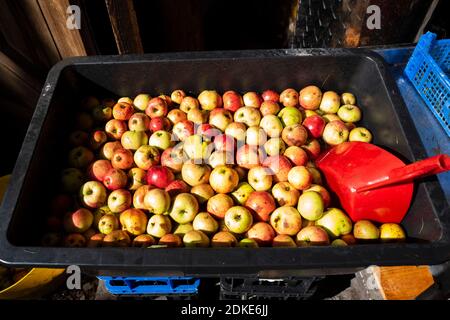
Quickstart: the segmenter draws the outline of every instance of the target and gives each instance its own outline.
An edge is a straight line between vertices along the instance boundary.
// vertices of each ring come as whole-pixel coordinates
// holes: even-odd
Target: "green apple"
[[[132,150],[136,150],[143,145],[147,145],[148,141],[148,137],[145,132],[141,131],[125,131],[121,138],[121,142],[122,146],[126,149]]]
[[[277,137],[276,138],[272,138],[268,140],[267,141],[264,145],[264,149],[268,156],[273,156],[285,154],[284,153],[286,149],[286,146],[284,142],[281,138]]]
[[[151,96],[147,94],[141,93],[136,96],[133,101],[133,105],[139,110],[144,112],[148,105],[148,103],[151,99]]]
[[[148,221],[147,227],[146,230],[148,234],[155,237],[160,238],[166,234],[170,233],[170,232],[172,228],[171,220],[166,216],[162,215],[153,215]]]
[[[350,131],[349,137],[349,141],[357,141],[370,143],[372,139],[372,135],[369,130],[363,127],[356,127]]]
[[[97,105],[92,111],[92,115],[95,121],[96,120],[98,122],[106,122],[112,119],[112,111],[111,107],[104,106],[102,105]]]
[[[353,123],[354,122],[358,122],[361,118],[361,111],[357,106],[351,105],[344,105],[339,108],[337,114],[342,121],[347,122]]]
[[[247,129],[246,134],[246,143],[249,145],[261,146],[262,145],[267,141],[267,136],[264,130],[258,126],[252,126]]]
[[[193,221],[199,210],[199,205],[197,200],[195,196],[189,193],[179,193],[175,198],[169,215],[176,223],[183,224],[188,223]]]
[[[299,232],[302,226],[302,220],[301,216],[298,211],[298,210],[292,207],[283,206],[278,208],[271,214],[270,219],[270,223],[271,225],[277,233],[277,234],[294,236]]]
[[[84,180],[84,176],[81,170],[80,170],[76,168],[67,168],[62,171],[61,177],[61,181],[63,190],[70,193],[74,193],[78,192],[83,184]]]
[[[200,160],[208,159],[213,149],[213,144],[209,141],[204,140],[201,135],[191,135],[184,140],[183,148],[187,156],[192,159],[202,161]]]
[[[254,239],[246,238],[245,238],[241,240],[238,245],[239,247],[250,248],[257,248],[259,247],[257,243]]]
[[[115,230],[119,230],[119,221],[115,215],[111,214],[106,214],[101,217],[98,224],[98,230],[103,234],[108,234]]]
[[[352,222],[348,216],[341,210],[336,208],[330,208],[326,211],[325,211],[322,217],[316,221],[316,225],[322,227],[329,233],[330,237],[335,238],[351,233],[353,227]]]
[[[355,96],[351,93],[342,93],[341,98],[341,100],[342,104],[346,105],[347,104],[351,105],[355,105],[356,101],[356,100]]]
[[[275,199],[280,206],[293,206],[297,205],[300,196],[300,192],[295,188],[288,182],[277,182],[272,188],[272,194]]]
[[[157,188],[149,190],[145,193],[144,200],[144,206],[150,213],[157,214],[164,214],[169,211],[170,203],[170,198],[169,194],[165,190]]]
[[[245,182],[240,182],[242,183],[239,183],[236,189],[236,190],[231,193],[232,198],[238,203],[242,205],[244,205],[248,198],[250,194],[254,191],[255,191],[251,185],[249,183]]]
[[[225,134],[234,138],[238,141],[244,141],[246,137],[246,126],[244,123],[238,122],[232,122],[227,126],[225,130]]]
[[[261,116],[261,115],[258,109],[253,107],[242,107],[237,110],[236,111],[234,115],[234,122],[238,122],[246,124],[249,127],[253,126],[257,126],[260,124]]]
[[[208,183],[211,171],[211,169],[208,165],[202,164],[197,164],[192,161],[188,161],[183,164],[181,171],[182,179],[192,187],[202,184]]]
[[[201,231],[195,230],[194,230],[187,232],[183,237],[183,242],[186,247],[209,247],[210,241],[208,237]]]
[[[219,226],[218,223],[209,213],[205,212],[199,212],[195,217],[192,223],[194,231],[195,230],[201,231],[207,234],[211,234],[215,233],[218,229]]]
[[[192,193],[197,199],[200,205],[208,201],[211,197],[215,195],[215,193],[212,187],[208,184],[202,184],[191,188],[190,193]]]
[[[261,119],[260,126],[265,132],[268,136],[272,138],[275,137],[280,137],[283,129],[283,125],[281,121],[277,116],[273,115],[266,115]]]
[[[234,233],[240,234],[244,233],[250,229],[253,223],[253,219],[252,215],[249,210],[242,206],[235,206],[227,210],[224,218],[225,224],[230,231]]]
[[[353,230],[353,234],[356,239],[363,240],[374,240],[378,239],[380,235],[380,231],[379,230],[371,221],[365,220],[360,220],[355,223]]]
[[[84,205],[90,208],[99,208],[105,205],[107,197],[106,189],[102,183],[97,181],[89,181],[84,183],[80,191],[81,200]]]
[[[192,230],[194,230],[192,224],[193,223],[186,223],[184,224],[177,224],[175,227],[175,231],[174,229],[173,234],[178,235],[182,237],[188,232]]]
[[[268,168],[261,166],[257,166],[252,168],[248,171],[248,181],[254,190],[259,191],[266,191],[270,189],[272,185],[272,174]]]
[[[380,226],[380,239],[385,242],[398,242],[403,241],[406,239],[406,235],[404,231],[400,225],[395,223],[385,223]]]
[[[214,151],[210,156],[208,160],[208,164],[213,168],[215,168],[222,165],[230,165],[234,164],[234,157],[232,153],[231,152],[221,151]]]
[[[284,127],[302,123],[302,116],[301,112],[298,108],[294,107],[283,107],[285,108],[281,109],[277,116],[280,118],[283,126]]]
[[[347,141],[349,135],[349,131],[345,124],[342,121],[338,120],[334,120],[328,123],[327,123],[324,129],[322,136],[323,140],[328,144],[333,146],[344,142]]]
[[[335,92],[331,91],[328,91],[323,94],[319,109],[325,113],[334,114],[338,112],[340,105],[340,99],[339,95]]]
[[[299,197],[298,204],[297,208],[302,217],[310,221],[315,221],[321,218],[323,214],[324,210],[324,205],[323,200],[321,196],[318,192],[314,191],[306,191]]]
[[[161,130],[154,132],[150,137],[148,145],[153,146],[163,150],[167,149],[172,146],[172,138],[170,133],[166,131],[162,130]]]
[[[332,241],[331,245],[334,246],[348,246],[348,245],[344,240],[340,239],[336,239]]]

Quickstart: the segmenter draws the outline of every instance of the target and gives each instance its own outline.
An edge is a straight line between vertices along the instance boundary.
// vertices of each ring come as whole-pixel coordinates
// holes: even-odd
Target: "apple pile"
[[[400,241],[406,237],[400,225],[392,224],[376,225],[368,220],[354,223],[333,201],[314,162],[323,150],[347,141],[371,141],[373,135],[365,128],[355,126],[362,114],[352,93],[323,92],[317,86],[307,86],[299,92],[291,88],[278,93],[269,89],[260,94],[248,92],[241,96],[237,91],[227,91],[222,96],[213,90],[204,90],[196,98],[179,89],[168,95],[153,97],[147,94],[140,94],[133,99],[125,96],[117,100],[88,97],[81,102],[81,112],[75,117],[76,129],[67,140],[72,148],[68,154],[67,168],[61,173],[61,187],[64,192],[53,198],[47,221],[48,232],[42,239],[43,245],[77,247],[126,246],[149,247],[155,246],[174,247],[235,247],[327,245],[345,245],[369,241],[383,240]]]

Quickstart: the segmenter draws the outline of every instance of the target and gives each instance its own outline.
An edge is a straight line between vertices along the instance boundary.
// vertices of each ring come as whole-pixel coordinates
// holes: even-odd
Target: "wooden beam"
[[[144,52],[141,40],[136,14],[132,0],[105,0],[111,24],[119,54],[138,53],[142,53]]]
[[[42,84],[31,76],[6,55],[0,51],[0,86],[6,94],[20,101],[31,110],[33,110],[39,96],[42,86]]]
[[[87,53],[79,29],[69,29],[66,24],[68,16],[67,9],[70,5],[69,0],[36,0],[44,17],[47,25],[60,56],[62,58],[74,56],[85,56]]]

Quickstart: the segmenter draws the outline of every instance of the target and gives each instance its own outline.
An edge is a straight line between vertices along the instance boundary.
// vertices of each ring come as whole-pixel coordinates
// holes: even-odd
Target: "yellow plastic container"
[[[30,298],[34,298],[39,296],[46,292],[55,285],[59,276],[64,273],[65,269],[39,268],[32,268],[29,272],[18,281],[1,291],[0,292],[0,299],[11,299]],[[1,202],[11,175],[0,177],[0,204]]]

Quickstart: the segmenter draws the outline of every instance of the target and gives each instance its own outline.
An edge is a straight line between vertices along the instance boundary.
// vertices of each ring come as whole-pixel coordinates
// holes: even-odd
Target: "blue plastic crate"
[[[428,32],[421,37],[406,67],[405,72],[410,81],[412,82],[416,89],[443,127],[448,136],[450,137],[450,80],[449,76],[450,68],[450,39],[436,41],[436,35],[432,33]]]
[[[200,281],[199,279],[190,277],[123,277],[99,276],[98,278],[104,281],[107,289],[111,294],[120,295],[190,295],[197,294]]]

